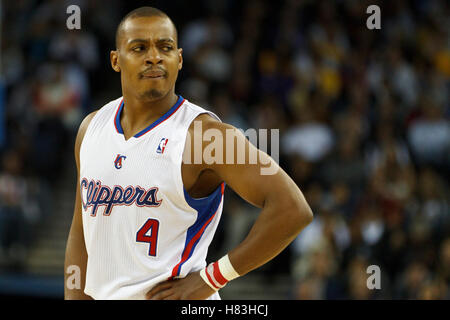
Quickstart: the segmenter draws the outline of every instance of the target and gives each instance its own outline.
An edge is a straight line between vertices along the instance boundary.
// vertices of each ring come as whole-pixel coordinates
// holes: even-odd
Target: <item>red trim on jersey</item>
[[[123,97],[121,101],[122,102],[120,102],[114,117],[114,125],[117,132],[118,134],[119,132],[119,131],[116,124],[117,114],[118,116],[119,111],[121,108],[121,106],[123,102]]]
[[[192,249],[192,247],[196,241],[200,238],[204,231],[211,221],[215,216],[218,210],[217,208],[217,211],[207,220],[203,226],[191,240],[186,247],[183,253],[183,255],[181,261],[173,268],[172,273],[171,279],[177,275],[178,274],[178,270],[181,264],[185,262],[188,258]]]

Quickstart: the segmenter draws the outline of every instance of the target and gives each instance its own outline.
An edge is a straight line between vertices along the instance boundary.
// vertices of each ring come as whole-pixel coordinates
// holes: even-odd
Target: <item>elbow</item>
[[[313,221],[314,217],[313,213],[310,207],[308,206],[310,205],[306,205],[306,207],[304,211],[305,219],[307,220],[307,224],[311,223]]]
[[[291,213],[291,218],[289,223],[291,227],[292,233],[293,235],[297,235],[307,226],[312,222],[314,217],[311,209],[305,201],[304,203],[297,203],[290,208],[292,208]]]
[[[300,218],[299,218],[302,228],[306,227],[308,225],[312,222],[314,217],[311,208],[306,203],[298,210],[299,214]]]

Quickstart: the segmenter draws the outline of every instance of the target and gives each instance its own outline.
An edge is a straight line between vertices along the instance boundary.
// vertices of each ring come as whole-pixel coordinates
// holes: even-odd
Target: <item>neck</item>
[[[176,102],[178,97],[172,90],[168,94],[160,98],[144,100],[140,99],[135,96],[126,94],[127,93],[123,92],[124,107],[121,113],[120,121],[121,123],[125,138],[126,139],[133,136],[155,121],[168,111]]]

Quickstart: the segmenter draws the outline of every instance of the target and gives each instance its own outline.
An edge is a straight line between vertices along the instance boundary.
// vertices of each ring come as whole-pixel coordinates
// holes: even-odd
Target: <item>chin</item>
[[[145,91],[145,93],[141,96],[146,100],[153,100],[161,98],[165,95],[163,91],[156,89],[152,89]]]

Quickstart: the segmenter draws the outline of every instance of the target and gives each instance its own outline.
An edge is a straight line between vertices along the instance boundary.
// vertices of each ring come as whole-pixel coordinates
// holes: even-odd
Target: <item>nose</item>
[[[162,57],[159,52],[159,51],[155,46],[151,46],[148,51],[146,56],[145,57],[145,64],[148,65],[156,65],[162,63]]]

